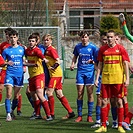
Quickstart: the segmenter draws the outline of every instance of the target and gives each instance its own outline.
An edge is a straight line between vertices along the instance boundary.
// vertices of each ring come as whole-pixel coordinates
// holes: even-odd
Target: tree
[[[6,19],[3,21],[7,22],[5,24],[9,26],[45,26],[46,24],[46,0],[3,0],[2,6],[3,10],[1,10],[1,14],[3,14],[3,12],[6,12]],[[54,0],[48,0],[49,4],[48,5],[49,16],[48,16],[50,21],[49,25],[52,25],[54,20],[54,24],[55,23],[55,19],[51,18],[52,14],[51,16],[52,12],[49,10],[53,8]]]
[[[103,33],[101,32],[106,32],[111,29],[112,30],[116,31],[114,32],[122,33],[122,31],[120,29],[119,19],[110,14],[106,16],[104,16],[102,17],[100,23],[100,32]]]

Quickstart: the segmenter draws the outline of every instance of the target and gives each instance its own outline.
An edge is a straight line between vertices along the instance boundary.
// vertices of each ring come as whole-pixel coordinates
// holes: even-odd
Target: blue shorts
[[[96,87],[97,91],[96,89],[96,94],[100,94],[101,88],[101,77],[100,75],[98,82],[99,80],[98,87]]]
[[[12,87],[16,86],[17,87],[23,87],[23,74],[22,77],[19,77],[11,76],[7,74],[5,78],[5,82],[4,85],[11,85]]]
[[[88,72],[84,73],[86,72],[77,71],[76,80],[76,85],[94,85],[94,74],[95,76],[94,71]]]

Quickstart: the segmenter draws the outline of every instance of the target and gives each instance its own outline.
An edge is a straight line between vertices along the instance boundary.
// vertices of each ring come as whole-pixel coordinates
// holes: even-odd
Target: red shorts
[[[62,77],[51,77],[49,83],[48,88],[52,88],[60,90],[61,88],[62,90]]]
[[[6,70],[1,70],[0,75],[0,84],[4,84],[6,74]]]
[[[127,96],[128,92],[128,91],[127,87],[124,87],[124,96]]]
[[[43,74],[41,74],[32,78],[29,78],[29,90],[32,91],[36,91],[38,89],[44,89],[44,84],[45,86],[44,82],[45,84],[45,75]]]
[[[101,97],[104,98],[113,98],[111,97],[122,98],[124,96],[124,92],[125,86],[122,84],[101,84]]]

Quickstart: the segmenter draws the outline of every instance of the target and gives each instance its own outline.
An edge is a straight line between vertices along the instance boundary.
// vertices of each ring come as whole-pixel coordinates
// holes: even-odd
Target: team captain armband
[[[60,64],[56,63],[52,66],[51,65],[52,69],[56,69],[59,65]]]

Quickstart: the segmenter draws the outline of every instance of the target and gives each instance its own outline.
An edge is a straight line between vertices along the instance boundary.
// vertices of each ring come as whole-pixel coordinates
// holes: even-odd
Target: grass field
[[[29,120],[29,118],[31,115],[33,111],[33,110],[30,104],[27,99],[26,95],[25,94],[25,90],[26,84],[22,91],[22,95],[23,99],[22,104],[22,111],[23,115],[21,116],[17,116],[16,114],[16,120],[14,120],[10,122],[6,122],[5,119],[6,117],[5,108],[4,106],[0,106],[0,121],[2,124],[2,126],[0,128],[0,133],[43,133],[67,133],[84,133],[86,132],[93,133],[95,129],[91,129],[90,126],[93,124],[91,124],[86,121],[87,119],[87,107],[86,92],[84,97],[83,116],[83,121],[79,123],[75,123],[74,120],[75,118],[67,120],[62,120],[62,116],[65,116],[67,113],[65,109],[62,106],[57,98],[55,98],[55,120],[53,121],[47,122],[44,120]],[[65,79],[64,82],[63,86],[64,88],[63,90],[65,95],[68,99],[70,104],[74,111],[77,117],[76,106],[76,100],[77,94],[75,84],[75,79]],[[128,99],[130,108],[133,104],[133,86],[131,83],[129,87],[128,86],[129,92]],[[111,114],[109,118],[110,120],[110,124],[108,128],[108,133],[116,133],[119,132],[115,129],[113,129],[111,128],[112,124],[111,120]],[[3,96],[3,102],[2,100],[1,105],[4,101],[5,94],[5,90],[4,89]],[[95,121],[95,106],[94,109],[93,114],[93,118]],[[42,116],[45,116],[43,109],[41,109]],[[95,91],[94,89],[94,93],[95,95]],[[133,131],[130,131],[128,132],[133,132]],[[132,78],[131,81],[132,83]],[[133,126],[132,129],[133,130]]]

